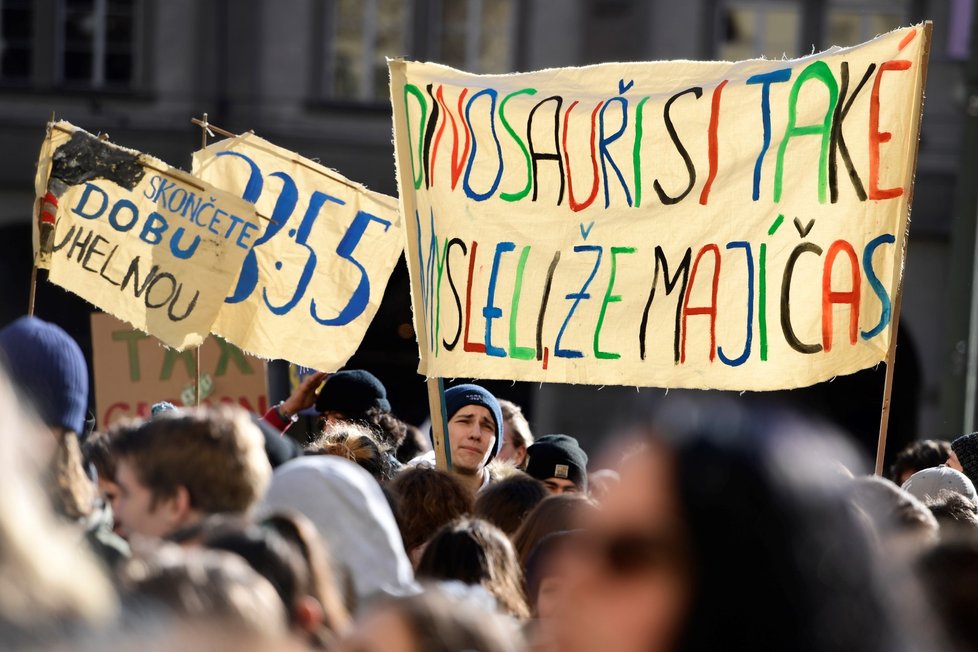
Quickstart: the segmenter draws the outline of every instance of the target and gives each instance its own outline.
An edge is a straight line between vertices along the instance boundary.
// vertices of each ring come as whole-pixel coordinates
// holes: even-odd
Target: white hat
[[[929,468],[916,472],[904,484],[901,488],[923,501],[930,499],[936,499],[941,490],[947,490],[959,493],[970,499],[974,503],[978,504],[978,494],[972,481],[963,473],[944,465],[937,467]]]

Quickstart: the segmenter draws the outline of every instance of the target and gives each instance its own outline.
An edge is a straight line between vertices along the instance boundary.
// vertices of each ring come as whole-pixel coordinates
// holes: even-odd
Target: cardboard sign
[[[215,189],[151,157],[107,143],[67,123],[50,124],[41,152],[35,184],[38,198],[35,225],[35,258],[39,266],[48,268],[50,280],[177,349],[198,345],[209,333],[224,299],[261,230],[253,207],[237,197]]]
[[[238,281],[228,294],[213,331],[247,351],[265,358],[278,358],[323,371],[334,371],[342,367],[358,347],[378,307],[392,271],[404,246],[396,199],[371,191],[312,161],[248,134],[216,143],[194,154],[193,172],[207,182],[240,195],[271,219],[244,261]]]
[[[433,64],[390,61],[396,156],[421,357],[420,372],[429,376],[645,386],[763,390],[804,386],[871,366],[886,358],[891,335],[892,301],[900,282],[929,42],[929,25],[895,31],[865,44],[788,61],[614,63],[511,75],[476,76]]]
[[[165,400],[179,406],[193,406],[195,374],[192,350],[181,352],[163,347],[153,338],[104,313],[93,313],[91,318],[93,345],[94,379],[98,427],[104,429],[125,417],[148,417],[153,404]],[[216,337],[209,337],[201,347],[201,403],[205,405],[224,403],[238,404],[250,411],[262,414],[268,409],[265,366],[263,361],[244,354],[234,346]]]

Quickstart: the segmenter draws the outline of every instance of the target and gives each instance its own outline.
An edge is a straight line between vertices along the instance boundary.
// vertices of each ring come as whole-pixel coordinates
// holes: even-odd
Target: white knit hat
[[[978,505],[978,494],[972,481],[963,473],[944,465],[917,471],[903,484],[902,488],[924,502],[929,498],[936,499],[941,490],[949,490],[962,494]]]

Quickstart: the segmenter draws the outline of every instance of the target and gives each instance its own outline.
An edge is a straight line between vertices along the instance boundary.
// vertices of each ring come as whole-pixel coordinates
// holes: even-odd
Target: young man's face
[[[568,493],[577,493],[581,491],[574,482],[565,478],[552,477],[543,481],[550,495],[558,495]]]
[[[154,504],[152,492],[139,480],[134,467],[126,458],[118,459],[116,473],[117,496],[113,506],[116,529],[127,538],[135,534],[150,537],[162,537],[173,531],[177,527],[161,499]]]
[[[485,407],[474,405],[467,405],[458,410],[449,421],[448,428],[453,468],[459,473],[469,475],[479,472],[485,465],[489,457],[490,451],[494,449],[496,440],[496,426],[492,413]]]

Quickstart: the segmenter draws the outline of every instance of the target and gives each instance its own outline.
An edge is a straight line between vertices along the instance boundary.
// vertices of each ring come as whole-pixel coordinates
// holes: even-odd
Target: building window
[[[439,4],[436,41],[439,47],[437,58],[439,62],[474,73],[488,74],[511,72],[513,64],[515,9],[513,0],[441,0]]]
[[[516,0],[329,0],[325,6],[326,35],[321,94],[326,99],[367,103],[388,102],[389,88],[386,58],[401,56],[435,61],[474,73],[504,73],[512,70],[514,57]],[[415,33],[416,10],[426,17]]]
[[[773,59],[797,56],[801,35],[802,6],[800,2],[750,1],[738,2],[732,1],[720,3],[720,36],[719,59],[733,61],[762,57]]]
[[[724,60],[742,60],[762,56],[773,59],[806,55],[816,49],[824,49],[833,45],[853,46],[907,24],[910,0],[719,0],[717,22],[719,47],[717,55]]]
[[[33,12],[32,0],[0,0],[0,79],[7,81],[27,81],[31,78],[32,54]]]
[[[134,83],[135,69],[137,0],[61,0],[57,14],[55,39],[58,45],[56,78],[65,86],[99,89],[108,88],[128,88]]]
[[[831,0],[827,9],[825,45],[851,46],[870,40],[879,35],[900,27],[906,23],[908,13],[906,3],[889,0]]]
[[[331,29],[329,33],[325,84],[325,94],[334,99],[369,102],[386,100],[389,94],[386,57],[404,56],[408,54],[412,7],[410,0],[335,0],[330,3],[328,19]]]

